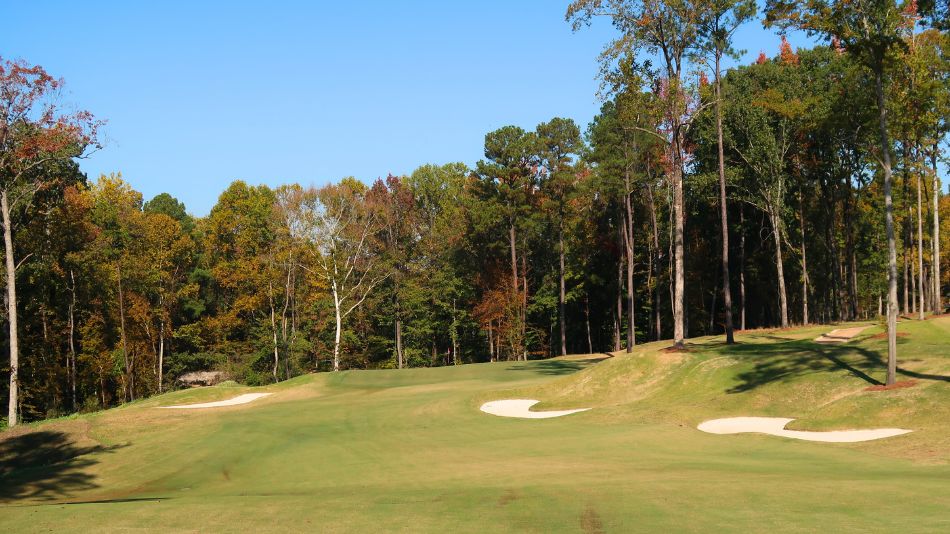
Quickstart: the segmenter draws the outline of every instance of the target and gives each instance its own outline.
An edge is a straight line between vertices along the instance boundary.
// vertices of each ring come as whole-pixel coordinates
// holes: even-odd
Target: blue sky
[[[596,56],[614,32],[606,21],[574,34],[563,18],[568,0],[294,2],[275,0],[265,2],[90,2],[10,2],[3,8],[4,27],[0,35],[0,56],[35,62],[66,81],[65,101],[107,120],[105,148],[81,164],[92,180],[102,173],[118,172],[148,199],[164,191],[180,199],[195,215],[206,215],[222,190],[234,179],[273,185],[290,182],[320,185],[350,175],[367,182],[390,173],[405,175],[421,164],[461,161],[471,165],[481,157],[484,133],[510,123],[529,128],[556,116],[572,117],[583,129],[599,109]],[[777,35],[753,21],[737,34],[737,47],[748,50],[742,62],[751,62],[762,50],[774,56],[780,43]],[[792,36],[793,45],[808,45],[801,36]]]

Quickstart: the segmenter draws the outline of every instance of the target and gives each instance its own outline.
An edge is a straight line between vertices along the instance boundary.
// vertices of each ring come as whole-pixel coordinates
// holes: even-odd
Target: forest
[[[79,169],[82,159],[102,147],[103,118],[71,108],[55,98],[64,81],[25,60],[0,58],[0,197],[5,249],[2,355],[0,398],[10,400],[5,425],[107,408],[180,387],[185,374],[205,370],[249,386],[273,383],[311,372],[455,365],[634,349],[641,342],[665,339],[681,349],[690,337],[721,335],[730,343],[735,331],[886,317],[891,343],[889,366],[897,366],[896,322],[945,312],[950,281],[950,200],[944,186],[950,125],[950,39],[941,2],[838,2],[769,0],[761,13],[754,0],[672,1],[574,0],[566,19],[579,32],[594,19],[607,18],[619,32],[601,55],[603,107],[589,125],[558,115],[540,124],[507,125],[485,134],[482,161],[423,164],[410,174],[365,181],[350,176],[321,186],[290,183],[276,187],[233,181],[207,216],[197,217],[169,191],[147,200],[117,173],[90,178]],[[745,23],[806,31],[822,43],[808,48],[781,38],[778,54],[724,70],[721,61],[739,56],[731,37]]]

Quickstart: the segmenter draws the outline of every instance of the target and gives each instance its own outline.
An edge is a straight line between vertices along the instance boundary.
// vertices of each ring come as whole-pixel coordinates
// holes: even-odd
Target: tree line
[[[601,56],[604,104],[586,129],[560,116],[533,127],[506,126],[485,134],[484,158],[476,164],[429,165],[367,184],[350,177],[325,186],[230,184],[206,217],[193,217],[182,203],[166,192],[146,201],[119,173],[88,180],[77,163],[98,147],[99,122],[88,112],[68,113],[51,98],[63,82],[22,61],[0,61],[0,192],[5,248],[7,382],[1,391],[9,400],[7,424],[116,405],[177,387],[176,379],[191,371],[216,370],[244,384],[265,384],[313,371],[430,366],[624,350],[646,341],[669,339],[680,348],[690,336],[722,334],[732,343],[734,330],[888,316],[891,334],[898,311],[917,318],[944,310],[949,204],[940,183],[950,106],[950,42],[940,23],[941,7],[868,1],[864,11],[834,2],[768,2],[764,22],[827,36],[827,44],[797,50],[783,37],[778,55],[722,71],[721,60],[737,54],[731,43],[735,30],[756,17],[755,1],[662,1],[576,0],[566,15],[579,29],[599,15],[609,18],[620,33]]]

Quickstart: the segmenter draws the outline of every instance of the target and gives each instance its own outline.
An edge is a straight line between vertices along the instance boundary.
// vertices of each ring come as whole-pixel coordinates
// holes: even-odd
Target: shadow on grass
[[[574,373],[608,358],[606,356],[598,358],[591,358],[580,360],[537,360],[509,367],[508,370],[513,371],[525,371],[547,375],[565,375]]]
[[[753,368],[738,375],[740,383],[728,389],[727,393],[742,393],[772,382],[782,381],[814,373],[845,371],[871,385],[883,385],[882,381],[872,377],[871,373],[882,373],[886,368],[886,359],[878,352],[860,346],[848,345],[819,345],[809,340],[786,340],[781,342],[734,346],[729,351],[730,355],[754,361]],[[950,377],[916,372],[898,367],[897,372],[901,375],[918,379],[950,382]]]
[[[85,470],[99,462],[91,455],[113,451],[128,445],[103,446],[99,445],[80,447],[65,433],[56,431],[37,431],[0,441],[0,502],[7,502],[19,499],[52,500],[66,497],[73,492],[98,488],[94,476]]]

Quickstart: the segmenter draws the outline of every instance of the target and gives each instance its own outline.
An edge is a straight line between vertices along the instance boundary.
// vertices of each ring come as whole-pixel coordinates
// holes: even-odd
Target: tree
[[[335,320],[333,359],[333,371],[340,371],[340,350],[343,321],[366,300],[371,293],[390,273],[383,269],[378,252],[378,244],[374,242],[379,223],[379,218],[374,206],[366,200],[366,187],[354,179],[346,179],[338,185],[331,185],[309,193],[304,205],[306,225],[303,230],[304,236],[311,244],[316,266],[313,272],[327,283],[330,288]]]
[[[891,386],[896,380],[897,356],[896,332],[898,315],[897,286],[897,262],[892,185],[891,146],[886,98],[892,52],[905,46],[902,36],[907,14],[894,0],[768,0],[766,6],[766,24],[786,28],[793,27],[838,43],[873,75],[878,114],[879,158],[884,184],[885,222],[888,252],[888,290],[887,313],[888,335],[888,358],[886,384]]]
[[[579,151],[581,145],[580,130],[572,119],[555,118],[546,123],[539,124],[536,130],[540,151],[539,159],[543,169],[542,188],[552,203],[557,228],[559,265],[558,272],[558,312],[560,347],[560,355],[567,355],[566,319],[565,306],[566,299],[565,238],[565,220],[570,199],[574,190],[575,177],[571,163],[571,157]]]
[[[10,355],[10,377],[8,415],[8,426],[14,426],[18,423],[19,353],[18,342],[16,276],[17,264],[13,239],[14,226],[28,211],[34,195],[41,190],[64,187],[60,175],[46,173],[46,169],[59,163],[81,157],[92,147],[97,147],[96,134],[99,124],[89,112],[65,113],[56,103],[54,97],[62,82],[49,75],[42,67],[19,61],[8,61],[0,57],[0,210],[3,224]]]
[[[737,29],[756,14],[756,4],[754,0],[710,0],[707,12],[699,31],[705,53],[712,53],[713,59],[715,113],[716,117],[720,212],[722,237],[722,280],[724,304],[726,340],[727,344],[734,344],[734,332],[730,283],[729,252],[729,230],[726,185],[725,160],[722,127],[722,100],[721,61],[724,56],[738,57],[736,51],[732,48],[731,39]]]
[[[665,114],[661,137],[667,147],[667,163],[673,188],[674,252],[674,345],[682,348],[686,336],[685,307],[685,247],[684,243],[685,211],[683,184],[686,162],[685,134],[697,110],[693,107],[684,75],[691,54],[698,46],[700,25],[705,18],[706,6],[683,0],[576,0],[567,7],[566,19],[571,21],[575,30],[590,23],[593,17],[607,16],[622,34],[608,44],[601,56],[605,72],[609,71],[611,63],[626,56],[647,55],[659,55],[663,77],[655,83]]]

